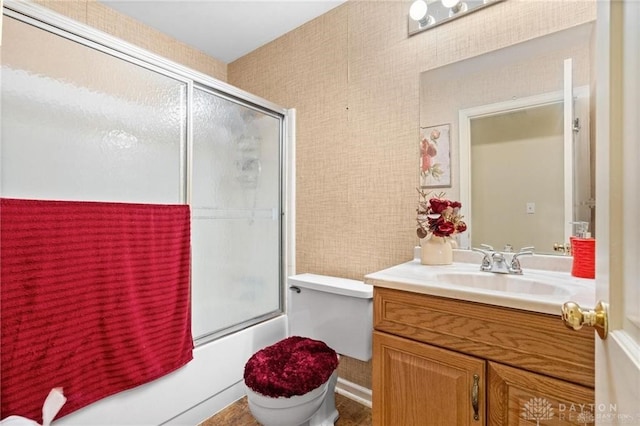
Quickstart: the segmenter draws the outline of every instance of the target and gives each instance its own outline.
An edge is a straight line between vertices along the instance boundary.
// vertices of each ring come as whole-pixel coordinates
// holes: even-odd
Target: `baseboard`
[[[371,390],[354,383],[346,380],[342,378],[338,378],[336,388],[336,392],[343,396],[344,396],[370,408],[372,407],[372,392]]]

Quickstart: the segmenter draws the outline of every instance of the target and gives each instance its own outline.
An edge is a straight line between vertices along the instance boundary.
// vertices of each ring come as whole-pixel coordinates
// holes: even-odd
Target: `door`
[[[596,144],[596,196],[597,208],[596,231],[596,276],[597,298],[609,304],[609,334],[605,340],[596,339],[596,424],[640,424],[640,302],[640,226],[638,222],[640,206],[638,183],[640,179],[639,121],[640,87],[637,76],[640,72],[640,30],[637,24],[640,20],[640,2],[633,0],[598,1],[597,17],[596,58],[597,65]]]
[[[191,164],[190,202],[192,214],[192,280],[199,285],[192,287],[193,312],[192,331],[196,345],[204,344],[221,336],[280,314],[282,310],[281,296],[281,168],[281,146],[284,117],[272,111],[255,106],[205,86],[196,85],[193,90],[193,145]]]
[[[377,390],[373,394],[373,424],[377,426],[483,426],[485,422],[485,361],[477,358],[418,342],[374,331],[373,342],[373,388]]]
[[[488,388],[487,393],[487,423],[492,426],[525,425],[565,426],[576,425],[588,426],[594,424],[593,408],[594,389],[543,375],[493,362],[488,362],[487,375]]]

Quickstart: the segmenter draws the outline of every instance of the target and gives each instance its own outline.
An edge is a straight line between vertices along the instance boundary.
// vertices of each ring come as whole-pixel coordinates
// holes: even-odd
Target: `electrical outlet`
[[[527,202],[526,205],[526,213],[529,214],[535,214],[535,203],[533,202]]]

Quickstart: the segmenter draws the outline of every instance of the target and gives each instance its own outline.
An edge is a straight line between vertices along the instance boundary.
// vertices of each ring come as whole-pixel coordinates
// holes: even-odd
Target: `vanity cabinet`
[[[374,288],[373,376],[373,426],[452,425],[588,425],[594,423],[594,336],[592,330],[571,331],[566,328],[558,316],[519,310],[380,287]]]
[[[384,333],[374,332],[374,367],[378,375],[377,388],[374,384],[374,425],[469,425],[473,424],[484,425],[484,401],[480,400],[480,384],[485,382],[485,361],[481,359]]]

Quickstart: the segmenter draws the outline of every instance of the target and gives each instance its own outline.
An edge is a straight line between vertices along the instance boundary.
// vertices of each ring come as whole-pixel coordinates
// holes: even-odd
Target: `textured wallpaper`
[[[227,68],[226,64],[137,21],[122,14],[94,0],[34,0],[34,2],[46,7],[60,14],[109,34],[173,61],[223,81],[227,81]]]
[[[341,6],[228,65],[228,79],[230,83],[282,105],[297,108],[297,217],[296,252],[298,273],[308,272],[362,279],[365,274],[409,260],[418,241],[415,232],[416,187],[418,183],[419,75],[424,71],[595,19],[595,1],[544,1],[508,0],[444,25],[411,37],[407,36],[407,1],[365,1],[351,0]]]
[[[415,232],[416,188],[418,184],[419,76],[421,72],[595,19],[596,0],[553,1],[509,0],[409,38],[407,32],[408,1],[370,1],[350,0],[341,6],[228,65],[228,80],[232,84],[283,105],[297,109],[297,220],[296,243],[297,271],[360,279],[366,274],[410,260],[413,248],[418,242]],[[366,387],[370,387],[370,367],[365,363],[342,357],[340,376]]]

